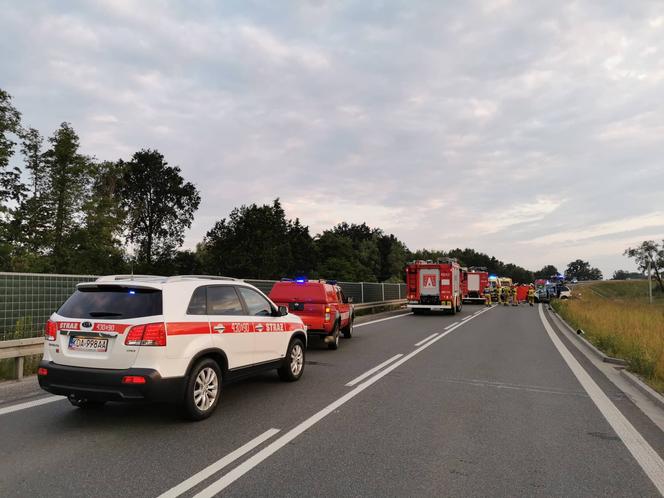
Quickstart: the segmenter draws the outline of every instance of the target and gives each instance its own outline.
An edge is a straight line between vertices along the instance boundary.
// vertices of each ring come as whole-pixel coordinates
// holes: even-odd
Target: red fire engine
[[[426,261],[420,260],[409,263],[406,268],[406,276],[408,291],[408,299],[407,308],[412,310],[416,315],[429,310],[445,310],[454,314],[462,309],[461,268],[457,261],[451,258],[445,258],[434,262],[430,260]]]
[[[462,289],[464,302],[478,302],[483,303],[485,299],[484,296],[484,290],[489,284],[489,274],[486,268],[482,267],[470,267],[467,272],[466,278],[462,281]]]

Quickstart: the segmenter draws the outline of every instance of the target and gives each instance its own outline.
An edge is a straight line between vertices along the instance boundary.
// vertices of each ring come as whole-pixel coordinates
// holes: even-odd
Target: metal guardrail
[[[402,305],[407,303],[407,299],[397,299],[393,300],[379,301],[376,302],[353,304],[354,309],[359,310],[371,308],[375,308],[383,306],[398,305]]]
[[[23,379],[24,363],[25,357],[35,355],[42,355],[44,346],[44,339],[40,337],[35,338],[29,338],[4,341],[0,341],[0,360],[7,359],[15,359],[15,378],[19,380]]]

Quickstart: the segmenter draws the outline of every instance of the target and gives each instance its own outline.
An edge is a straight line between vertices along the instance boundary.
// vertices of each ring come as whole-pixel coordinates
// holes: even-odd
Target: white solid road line
[[[444,330],[447,330],[459,324],[459,322],[455,322],[445,327],[444,326]]]
[[[612,402],[570,352],[557,335],[544,316],[542,304],[538,308],[540,318],[551,340],[577,379],[605,418],[661,494],[664,495],[664,462],[643,437]]]
[[[43,405],[49,403],[67,399],[61,396],[49,396],[45,398],[42,398],[32,401],[18,404],[3,408],[0,408],[0,415],[2,415],[26,409],[37,406]]]
[[[246,460],[215,482],[194,496],[196,498],[211,498],[258,465],[280,449],[285,446],[325,417],[340,407],[376,382],[406,362],[468,321],[467,321],[439,335],[424,345],[415,350],[368,379],[343,396],[310,417]]]
[[[462,321],[464,321],[469,319],[473,317],[474,316],[476,315],[474,314],[472,315],[470,315],[463,318]]]
[[[439,334],[437,333],[435,333],[431,335],[420,341],[416,343],[415,344],[416,347],[420,346],[437,335]]]
[[[263,443],[279,432],[279,429],[272,428],[227,455],[169,490],[158,496],[158,498],[175,498],[186,492],[225,467]]]
[[[372,324],[389,320],[400,318],[414,314],[411,312],[403,314],[375,320],[354,325],[354,328],[362,327],[363,326]]]
[[[396,355],[382,363],[362,374],[356,378],[344,385],[350,387],[351,387],[358,383],[367,377],[368,377],[390,363],[404,355],[400,353]]]

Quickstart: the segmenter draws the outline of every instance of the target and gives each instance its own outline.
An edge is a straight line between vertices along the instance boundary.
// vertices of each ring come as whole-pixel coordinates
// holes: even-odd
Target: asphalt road
[[[647,466],[664,453],[663,433],[554,329],[554,333],[591,381],[580,382],[544,327],[538,307],[467,307],[457,316],[386,315],[364,319],[391,318],[357,327],[353,339],[342,341],[339,351],[330,351],[315,341],[308,351],[304,375],[298,383],[281,383],[275,374],[267,374],[226,387],[218,411],[209,419],[199,423],[183,422],[170,406],[109,404],[100,411],[77,410],[64,399],[8,413],[0,406],[0,496],[121,496],[126,497],[179,496],[372,496],[658,496],[659,467]],[[384,362],[384,366],[350,385],[345,385]],[[628,431],[630,427],[645,441],[645,446]],[[611,415],[603,396],[618,414]],[[597,393],[588,387],[588,382],[599,387]],[[627,424],[614,421],[622,415]]]

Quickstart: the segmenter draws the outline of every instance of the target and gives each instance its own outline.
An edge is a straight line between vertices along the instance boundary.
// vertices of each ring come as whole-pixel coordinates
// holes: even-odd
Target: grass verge
[[[608,355],[626,360],[630,370],[640,375],[650,385],[659,392],[664,392],[664,296],[660,293],[654,293],[655,300],[652,305],[648,303],[647,281],[609,281],[589,284],[578,285],[573,288],[573,298],[569,300],[557,300],[552,303],[555,310],[575,329],[581,328],[586,333],[585,337],[599,349]]]

